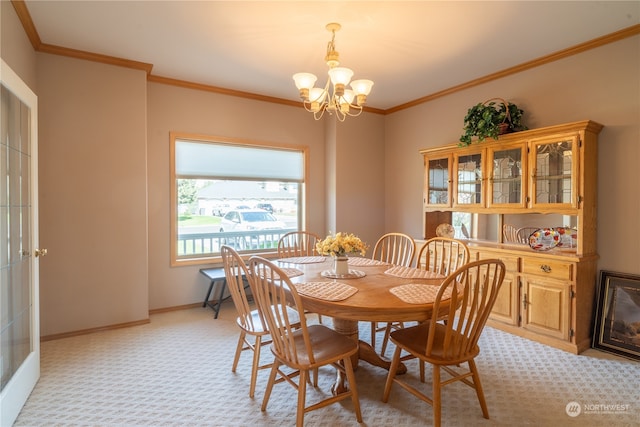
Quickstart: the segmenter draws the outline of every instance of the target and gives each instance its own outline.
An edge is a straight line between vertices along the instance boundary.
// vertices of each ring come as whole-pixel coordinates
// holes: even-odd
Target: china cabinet
[[[488,325],[577,354],[590,347],[591,322],[597,275],[596,213],[597,181],[597,137],[603,126],[592,121],[582,121],[499,136],[499,140],[488,140],[462,148],[455,144],[421,150],[424,159],[425,171],[423,207],[425,220],[424,239],[430,238],[435,218],[442,218],[443,213],[462,213],[474,217],[472,233],[466,241],[471,253],[471,260],[500,258],[508,269]],[[539,227],[564,227],[563,221],[570,221],[575,229],[575,240],[572,244],[546,245],[543,250],[534,250],[527,244],[504,242],[502,229],[506,219],[524,224],[533,216]],[[488,221],[478,221],[478,217],[496,218],[491,235]]]

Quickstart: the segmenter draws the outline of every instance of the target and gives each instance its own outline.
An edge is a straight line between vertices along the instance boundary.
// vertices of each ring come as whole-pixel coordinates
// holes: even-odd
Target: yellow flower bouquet
[[[368,247],[362,240],[353,234],[339,232],[334,235],[328,235],[324,240],[320,241],[316,244],[316,249],[319,254],[324,255],[330,255],[334,257],[343,257],[350,253],[360,253],[363,257],[366,253]]]

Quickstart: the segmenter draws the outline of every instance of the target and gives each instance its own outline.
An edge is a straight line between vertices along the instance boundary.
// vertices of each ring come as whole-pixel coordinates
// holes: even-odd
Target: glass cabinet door
[[[430,158],[425,156],[425,185],[426,191],[424,203],[426,207],[451,207],[451,155],[445,155],[444,157],[436,158]]]
[[[535,140],[531,142],[531,155],[530,159],[532,167],[532,206],[543,208],[547,207],[556,209],[560,207],[577,208],[577,196],[576,183],[578,139],[577,135],[560,139]]]
[[[456,176],[454,205],[459,207],[464,206],[468,207],[475,206],[483,206],[484,202],[483,179],[483,155],[484,151],[480,150],[463,152],[455,155],[455,165],[454,165]]]
[[[489,185],[488,190],[488,207],[505,206],[520,208],[525,208],[527,203],[526,192],[526,187],[524,177],[526,177],[526,145],[522,143],[517,144],[488,148]]]

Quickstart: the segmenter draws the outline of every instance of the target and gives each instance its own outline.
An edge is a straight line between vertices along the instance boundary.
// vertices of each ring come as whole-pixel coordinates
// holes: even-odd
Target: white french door
[[[37,97],[21,79],[2,60],[0,72],[1,102],[0,151],[0,337],[0,370],[1,374],[0,405],[0,426],[11,426],[38,380],[40,374],[39,291],[38,256],[47,252],[38,248],[37,169]]]

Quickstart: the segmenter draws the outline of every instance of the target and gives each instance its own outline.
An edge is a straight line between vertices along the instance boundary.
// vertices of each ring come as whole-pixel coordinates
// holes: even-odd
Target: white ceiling
[[[298,101],[298,94],[291,77],[295,72],[308,71],[320,76],[317,84],[325,85],[327,68],[323,60],[331,34],[325,30],[326,23],[339,22],[343,29],[336,34],[336,48],[340,54],[341,65],[354,69],[354,78],[367,78],[376,82],[367,103],[374,108],[387,109],[640,23],[640,1],[472,1],[468,2],[450,1],[322,1],[39,1],[25,0],[40,39],[43,43],[153,64],[153,75]]]

